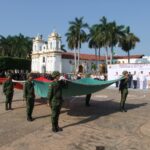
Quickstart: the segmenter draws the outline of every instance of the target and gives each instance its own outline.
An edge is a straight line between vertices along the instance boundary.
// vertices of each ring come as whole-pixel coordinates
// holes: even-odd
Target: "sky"
[[[62,39],[62,44],[65,44],[65,47],[68,51],[65,34],[69,27],[69,21],[74,21],[75,17],[84,17],[84,21],[88,23],[90,26],[94,24],[99,23],[99,20],[104,16],[110,21],[116,21],[117,24],[120,25],[130,26],[131,30],[134,34],[140,38],[140,42],[136,46],[131,52],[131,54],[139,54],[150,55],[150,45],[149,47],[150,39],[150,0],[0,0],[0,35],[6,36],[11,35],[17,35],[21,33],[26,36],[34,37],[38,34],[42,34],[46,41],[50,34],[54,29],[61,35]],[[81,49],[81,53],[94,53],[94,49],[89,49],[87,44],[83,44]],[[121,55],[125,55],[127,54],[117,47],[115,49],[116,54]],[[105,55],[104,49],[100,51]]]

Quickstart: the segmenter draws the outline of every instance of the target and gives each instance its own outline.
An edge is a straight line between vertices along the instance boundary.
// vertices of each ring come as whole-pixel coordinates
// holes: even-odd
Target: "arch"
[[[83,66],[81,65],[79,65],[78,72],[84,73],[83,72]]]
[[[42,73],[46,73],[46,66],[44,64],[42,67]]]
[[[43,57],[43,63],[45,63],[45,57]]]
[[[52,49],[52,42],[50,42],[50,49]]]

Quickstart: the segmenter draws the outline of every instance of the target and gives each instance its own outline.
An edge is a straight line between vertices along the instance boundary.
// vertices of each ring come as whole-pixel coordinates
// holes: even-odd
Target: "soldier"
[[[28,122],[29,121],[33,121],[32,114],[34,106],[35,96],[34,87],[34,83],[32,81],[32,75],[30,72],[27,76],[27,80],[28,79],[25,84],[24,89],[24,93],[23,97],[24,97],[26,101],[26,105],[27,117]]]
[[[65,85],[66,87],[66,82],[65,82],[61,80],[59,80],[60,76],[60,73],[57,71],[55,71],[52,73],[53,81],[50,86],[48,94],[48,98],[49,104],[51,108],[52,112],[51,117],[52,127],[52,131],[55,132],[62,131],[62,128],[59,127],[58,122],[59,117],[61,108],[62,106],[63,101],[62,94],[62,89]]]
[[[3,89],[3,93],[4,93],[6,97],[5,106],[5,110],[12,110],[12,106],[11,108],[12,104],[12,102],[14,90],[14,85],[12,81],[12,75],[10,74],[8,74],[8,79],[4,82]],[[9,103],[9,108],[8,106]]]
[[[89,101],[90,103],[91,95],[93,94],[87,94],[86,96],[85,103],[85,104],[88,108],[90,106]]]
[[[126,112],[128,111],[125,109],[125,103],[128,93],[128,72],[127,71],[123,71],[123,77],[124,77],[121,81],[120,80],[119,91],[121,91],[121,96],[120,107],[120,111],[123,112],[123,111]]]

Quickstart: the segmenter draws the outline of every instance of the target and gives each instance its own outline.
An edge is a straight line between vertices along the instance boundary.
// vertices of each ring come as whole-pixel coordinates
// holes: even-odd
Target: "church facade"
[[[54,71],[58,71],[62,73],[70,73],[74,71],[74,53],[70,52],[65,52],[61,50],[61,38],[58,33],[54,32],[52,32],[48,37],[48,42],[44,41],[41,35],[36,36],[33,40],[32,60],[31,67],[31,71],[37,73],[50,73]],[[92,68],[91,66],[94,64],[95,64],[95,56],[93,55],[87,54],[84,56],[85,54],[81,54],[80,57],[80,64],[78,70],[81,72],[91,72]],[[88,55],[90,56],[87,56]]]

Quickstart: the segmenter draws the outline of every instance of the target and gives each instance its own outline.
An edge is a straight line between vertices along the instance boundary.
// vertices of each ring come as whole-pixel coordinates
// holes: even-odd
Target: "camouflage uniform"
[[[13,96],[14,90],[14,85],[12,81],[12,79],[9,79],[5,81],[3,87],[3,91],[6,97],[5,105],[5,109],[8,110],[9,109],[13,109],[11,108]],[[8,106],[9,103],[9,108]]]
[[[55,81],[51,83],[49,87],[48,98],[49,104],[51,108],[52,112],[51,117],[52,127],[52,131],[55,132],[60,131],[63,129],[59,128],[58,121],[60,113],[60,112],[62,105],[63,101],[62,94],[62,89],[65,85],[66,87],[66,82],[61,80],[59,81]],[[51,75],[54,76],[52,77],[59,76],[59,72],[57,72],[56,71]]]
[[[24,96],[23,96],[26,100],[26,105],[27,119],[28,121],[32,121],[33,119],[32,118],[32,114],[34,106],[35,99],[34,84],[32,81],[27,80],[24,87]]]
[[[121,91],[121,95],[120,108],[121,111],[125,111],[126,113],[125,107],[125,103],[128,93],[128,78],[125,78],[121,80],[120,83],[119,87],[119,91]],[[123,74],[124,75],[128,72],[124,71]]]

